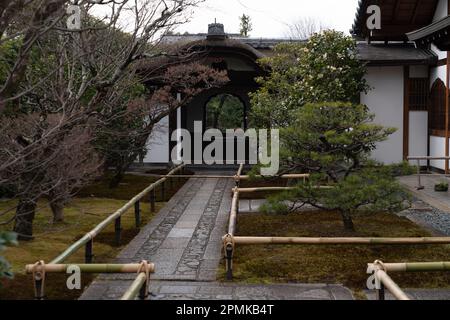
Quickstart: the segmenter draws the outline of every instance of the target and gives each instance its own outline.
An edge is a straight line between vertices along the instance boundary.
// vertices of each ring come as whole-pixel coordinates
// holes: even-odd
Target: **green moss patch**
[[[450,245],[396,245],[390,246],[378,245],[372,246],[352,245],[237,245],[234,257],[234,273],[235,281],[251,283],[340,283],[354,290],[356,296],[362,296],[360,291],[366,288],[367,273],[366,275],[367,264],[377,259],[390,263],[399,262],[448,261],[450,254]],[[431,236],[429,233],[407,219],[392,214],[382,213],[371,215],[359,215],[354,218],[356,232],[344,231],[339,213],[312,211],[299,214],[280,215],[246,214],[238,215],[237,236],[286,236],[309,237],[414,237]],[[422,288],[450,287],[450,273],[436,272],[434,273],[392,273],[392,277],[401,287]],[[221,278],[225,279],[224,269]]]

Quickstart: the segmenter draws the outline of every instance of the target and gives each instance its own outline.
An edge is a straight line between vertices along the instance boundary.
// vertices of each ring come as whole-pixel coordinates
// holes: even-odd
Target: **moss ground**
[[[34,240],[26,242],[20,242],[18,246],[8,248],[2,253],[11,264],[15,275],[14,280],[3,280],[0,289],[0,299],[33,299],[33,286],[31,276],[24,273],[25,265],[41,260],[48,262],[62,252],[71,244],[80,238],[112,213],[124,205],[128,200],[154,182],[157,178],[127,175],[118,188],[109,190],[107,178],[101,180],[83,190],[65,209],[65,223],[51,224],[51,212],[45,199],[40,201],[34,224]],[[132,240],[139,231],[135,226],[134,209],[130,209],[122,218],[122,238],[121,245],[117,246],[114,241],[114,224],[109,226],[94,239],[94,263],[106,263],[112,261],[124,246]],[[49,299],[77,299],[81,292],[76,290],[70,291],[65,287],[66,275],[50,274],[46,283],[46,294]],[[150,212],[149,203],[141,203],[141,211],[142,226],[148,223],[155,216]],[[173,185],[167,184],[167,197],[171,196],[183,185],[186,180],[174,181]],[[84,252],[82,248],[66,261],[70,262],[84,262]],[[15,201],[0,201],[0,212],[15,205]],[[83,276],[83,287],[92,281],[93,276]],[[164,204],[159,193],[159,201],[156,205],[157,212]],[[0,230],[11,230],[11,225],[0,226]]]
[[[372,262],[377,259],[388,262],[398,262],[447,261],[450,254],[450,245],[418,245],[408,246],[402,245],[388,246],[378,245],[374,246],[350,245],[325,246],[309,245],[251,245],[247,246],[238,245],[234,257],[234,271],[235,281],[250,283],[341,283],[353,290],[356,297],[363,297],[362,293],[367,279],[366,271],[367,263]],[[354,220],[356,232],[344,231],[339,214],[327,212],[312,211],[307,213],[285,215],[245,214],[239,215],[237,225],[237,235],[244,236],[282,236],[315,237],[411,237],[431,236],[428,232],[407,219],[393,214],[383,213],[368,215],[363,214],[356,216]],[[402,287],[425,288],[450,287],[450,273],[397,273],[392,275],[393,279]],[[225,280],[225,273],[222,265],[221,277]]]

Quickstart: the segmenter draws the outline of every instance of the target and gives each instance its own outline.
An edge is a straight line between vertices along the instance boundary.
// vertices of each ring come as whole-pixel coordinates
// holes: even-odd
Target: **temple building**
[[[376,116],[375,123],[399,129],[387,141],[380,143],[373,154],[373,158],[387,164],[401,162],[409,156],[427,156],[438,157],[449,156],[450,122],[449,89],[449,74],[450,66],[448,56],[450,45],[450,0],[360,0],[351,33],[358,42],[358,58],[367,65],[366,79],[372,89],[366,94],[361,94],[361,103],[367,105]],[[148,141],[149,154],[143,159],[143,163],[169,163],[170,151],[176,143],[169,141],[170,134],[178,127],[194,132],[194,121],[202,121],[204,130],[211,128],[241,128],[246,129],[250,104],[249,93],[255,91],[258,87],[254,79],[263,73],[257,62],[259,58],[271,55],[274,47],[281,42],[301,40],[243,38],[238,35],[226,34],[222,24],[210,24],[208,34],[166,36],[164,40],[169,43],[187,43],[191,46],[205,50],[207,56],[201,61],[215,68],[227,70],[230,80],[226,86],[204,92],[163,120],[158,129]],[[381,30],[368,30],[366,22],[369,17],[367,9],[372,3],[381,7]],[[448,161],[433,160],[420,163],[441,170],[449,171]]]

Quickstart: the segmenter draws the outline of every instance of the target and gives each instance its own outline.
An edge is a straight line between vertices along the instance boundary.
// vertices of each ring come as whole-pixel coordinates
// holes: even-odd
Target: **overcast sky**
[[[198,33],[207,32],[207,25],[217,19],[217,22],[224,23],[226,33],[239,33],[239,17],[244,13],[251,16],[253,26],[253,30],[250,35],[252,37],[264,38],[273,37],[286,37],[287,25],[294,22],[301,17],[311,17],[319,20],[328,27],[348,33],[353,23],[356,11],[358,0],[206,0],[199,8],[195,10],[190,23],[181,26],[177,31],[181,32]]]

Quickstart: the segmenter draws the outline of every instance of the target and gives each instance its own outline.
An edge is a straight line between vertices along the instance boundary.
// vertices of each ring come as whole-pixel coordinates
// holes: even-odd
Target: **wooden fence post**
[[[150,205],[151,211],[153,214],[156,210],[155,209],[155,189],[152,189],[150,192]]]
[[[161,185],[161,202],[165,202],[165,182],[162,182]]]
[[[135,222],[136,228],[140,228],[141,223],[140,206],[140,201],[137,201],[135,204]]]
[[[85,245],[85,261],[87,264],[91,264],[93,259],[93,239],[90,239]]]
[[[383,283],[380,283],[380,289],[377,289],[376,292],[376,296],[377,300],[383,301],[384,299],[385,301],[385,287]]]
[[[115,241],[117,246],[119,246],[121,241],[121,218],[119,215],[119,217],[115,219]]]

